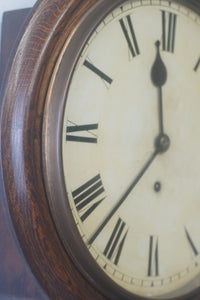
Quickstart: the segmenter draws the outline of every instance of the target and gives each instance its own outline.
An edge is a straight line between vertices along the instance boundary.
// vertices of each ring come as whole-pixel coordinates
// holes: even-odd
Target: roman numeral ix
[[[126,17],[119,20],[121,27],[122,30],[126,41],[128,45],[128,47],[131,53],[132,57],[134,57],[140,54],[140,52],[136,37],[135,33],[131,19],[130,15],[126,16]]]
[[[128,229],[126,229],[126,226],[125,221],[124,223],[120,217],[116,223],[116,224],[110,237],[103,253],[106,257],[116,265],[118,265],[118,264],[122,251],[127,235],[128,231]]]
[[[81,221],[84,222],[89,216],[101,203],[105,198],[104,188],[101,179],[100,174],[99,174],[94,177],[78,188],[72,192],[72,194],[76,208],[80,216]]]
[[[177,15],[169,12],[163,11],[161,11],[162,15],[162,45],[163,51],[166,51],[174,53],[175,47],[175,39],[176,31],[177,19]]]
[[[97,138],[93,131],[98,129],[98,124],[89,124],[85,125],[79,125],[67,126],[66,133],[66,141],[74,142],[93,143],[97,143]],[[80,135],[75,134],[75,133],[79,133],[80,134],[81,132],[84,134]],[[72,133],[74,134],[71,134]],[[92,136],[94,137],[91,137]]]
[[[147,274],[149,277],[154,276],[159,276],[159,268],[158,251],[158,237],[156,236],[150,236],[149,245],[149,251],[148,268],[148,272]]]

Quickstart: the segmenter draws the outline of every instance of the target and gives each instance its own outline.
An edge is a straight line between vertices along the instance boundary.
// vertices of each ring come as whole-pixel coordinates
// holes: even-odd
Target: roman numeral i
[[[118,265],[119,260],[121,255],[124,244],[127,236],[128,230],[124,221],[123,221],[120,217],[116,223],[116,224],[108,241],[103,253],[106,257],[116,265]]]
[[[84,222],[89,216],[101,203],[105,198],[104,188],[101,179],[100,174],[99,174],[94,177],[88,181],[72,192],[72,194],[76,208],[80,216],[81,221]]]

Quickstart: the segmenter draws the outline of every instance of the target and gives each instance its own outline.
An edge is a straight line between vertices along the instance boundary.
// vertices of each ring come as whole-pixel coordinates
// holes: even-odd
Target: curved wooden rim
[[[3,97],[2,132],[2,164],[5,190],[10,214],[15,232],[26,259],[39,282],[51,299],[85,299],[103,299],[82,277],[68,258],[59,239],[50,215],[44,187],[42,171],[41,150],[42,124],[45,96],[53,67],[64,42],[85,12],[98,1],[94,0],[67,0],[63,1],[41,0],[34,8],[18,46],[9,71]]]
[[[37,3],[27,24],[23,35],[18,46],[9,71],[3,95],[3,112],[1,118],[1,125],[2,163],[4,183],[9,211],[17,238],[27,261],[36,277],[51,299],[93,299],[97,300],[106,299],[91,287],[78,272],[66,254],[53,223],[47,201],[42,170],[42,141],[42,124],[45,98],[52,71],[63,44],[86,11],[94,5],[98,0],[42,0]]]

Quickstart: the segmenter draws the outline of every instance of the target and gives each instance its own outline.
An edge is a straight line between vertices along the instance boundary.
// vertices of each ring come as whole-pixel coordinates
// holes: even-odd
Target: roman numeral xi
[[[138,44],[135,33],[131,19],[130,15],[129,15],[124,18],[121,18],[119,21],[120,25],[126,41],[129,49],[131,53],[132,57],[134,57],[140,54],[140,52]]]
[[[92,213],[101,203],[105,198],[105,193],[103,185],[101,179],[100,174],[99,174],[94,177],[88,181],[72,192],[73,199],[77,210],[79,214],[81,221],[84,222]]]

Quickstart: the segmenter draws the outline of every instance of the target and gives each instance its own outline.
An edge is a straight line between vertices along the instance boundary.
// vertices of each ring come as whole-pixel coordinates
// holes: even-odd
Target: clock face
[[[124,1],[104,18],[82,48],[67,86],[66,100],[62,113],[60,142],[61,146],[61,161],[63,172],[63,184],[67,194],[62,204],[66,218],[62,218],[63,225],[69,214],[75,231],[84,253],[94,261],[94,268],[130,295],[134,294],[147,298],[173,298],[184,295],[200,286],[200,155],[200,117],[200,18],[199,14],[181,2],[149,0]],[[57,216],[58,228],[62,227]]]

